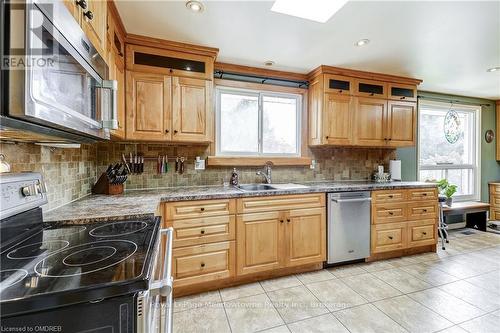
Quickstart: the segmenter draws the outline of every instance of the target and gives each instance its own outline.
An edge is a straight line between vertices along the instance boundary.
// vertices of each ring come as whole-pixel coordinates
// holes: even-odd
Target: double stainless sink
[[[288,184],[246,184],[238,185],[237,188],[241,190],[246,192],[267,191],[285,190],[296,189],[307,188],[307,186],[298,184],[290,183],[286,183]]]

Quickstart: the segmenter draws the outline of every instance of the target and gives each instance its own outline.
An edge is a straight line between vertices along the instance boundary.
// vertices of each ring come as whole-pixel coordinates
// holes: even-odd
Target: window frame
[[[471,145],[472,155],[476,163],[431,165],[421,165],[420,161],[421,153],[421,138],[420,134],[421,128],[421,108],[440,109],[444,111],[450,109],[450,103],[437,102],[429,100],[421,99],[418,104],[418,133],[417,158],[417,179],[421,182],[420,173],[421,170],[443,170],[446,176],[449,170],[472,170],[473,174],[473,193],[470,195],[453,195],[454,200],[458,202],[465,201],[479,201],[481,193],[481,109],[481,105],[466,105],[458,103],[453,103],[453,108],[458,111],[472,112],[474,124],[472,126],[474,133],[470,136],[474,139]]]
[[[274,157],[301,157],[302,153],[301,149],[302,147],[301,141],[302,137],[302,121],[303,95],[298,93],[290,93],[266,90],[262,90],[221,86],[216,86],[215,91],[215,116],[216,120],[215,127],[216,134],[215,157],[233,157],[237,156],[246,157],[265,157],[269,158]],[[221,114],[220,110],[221,100],[221,94],[230,93],[252,96],[258,96],[258,152],[249,152],[221,151]],[[296,99],[296,129],[295,133],[296,143],[294,153],[263,153],[263,119],[264,105],[263,101],[264,97],[283,97]]]

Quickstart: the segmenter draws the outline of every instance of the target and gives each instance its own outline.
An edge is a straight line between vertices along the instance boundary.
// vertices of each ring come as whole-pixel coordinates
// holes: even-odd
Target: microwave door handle
[[[111,110],[109,119],[102,119],[102,128],[107,129],[113,130],[118,129],[117,100],[117,94],[118,84],[116,80],[103,80],[100,88],[107,89],[111,89]]]

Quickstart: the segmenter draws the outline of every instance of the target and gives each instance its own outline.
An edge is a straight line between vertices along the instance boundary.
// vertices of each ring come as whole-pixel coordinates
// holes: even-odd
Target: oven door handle
[[[155,280],[151,282],[149,290],[152,295],[160,295],[167,298],[172,291],[173,287],[173,279],[171,275],[172,252],[173,232],[173,228],[165,228],[160,230],[159,236],[160,238],[159,247],[161,247],[161,240],[163,235],[166,235],[167,239],[167,244],[165,251],[165,255],[163,263],[163,270],[162,275],[159,280]],[[161,248],[157,250],[159,255],[161,255]]]

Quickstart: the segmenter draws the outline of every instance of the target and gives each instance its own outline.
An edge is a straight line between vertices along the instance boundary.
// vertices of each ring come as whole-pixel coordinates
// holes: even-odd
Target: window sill
[[[222,156],[209,156],[207,159],[207,165],[210,166],[264,166],[269,160],[275,166],[308,166],[312,164],[312,159],[308,157],[254,157]]]

